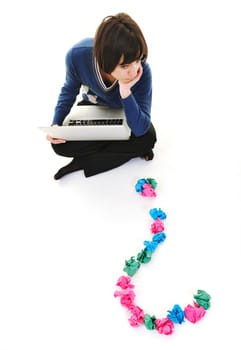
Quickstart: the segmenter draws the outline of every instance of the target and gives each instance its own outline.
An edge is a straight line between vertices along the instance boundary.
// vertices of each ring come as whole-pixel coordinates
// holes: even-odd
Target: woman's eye
[[[138,64],[142,62],[142,59],[138,59],[129,64],[125,64],[121,65],[121,68],[126,69],[128,69],[130,65],[134,64]]]

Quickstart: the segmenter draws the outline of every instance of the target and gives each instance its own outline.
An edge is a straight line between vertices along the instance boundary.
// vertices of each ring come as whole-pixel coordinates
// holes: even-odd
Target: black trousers
[[[82,168],[86,177],[92,176],[117,167],[127,162],[131,159],[137,157],[141,157],[149,153],[153,149],[156,142],[156,132],[154,126],[151,124],[149,129],[145,135],[137,137],[132,133],[129,140],[105,141],[66,141],[66,143],[60,144],[51,144],[56,154],[66,157],[78,158],[79,162],[82,163]]]

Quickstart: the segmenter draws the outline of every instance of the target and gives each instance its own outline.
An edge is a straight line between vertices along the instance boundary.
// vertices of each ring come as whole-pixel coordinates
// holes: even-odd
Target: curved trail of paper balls
[[[144,248],[138,253],[136,257],[132,256],[129,260],[126,260],[123,270],[126,274],[119,277],[116,284],[120,288],[114,292],[114,297],[120,297],[120,304],[128,310],[129,314],[129,318],[128,320],[131,326],[135,327],[144,324],[148,330],[152,330],[156,329],[158,333],[168,335],[173,333],[175,324],[181,324],[186,320],[195,323],[203,318],[210,306],[210,295],[203,290],[198,290],[196,294],[193,295],[194,300],[192,305],[188,304],[186,307],[182,308],[177,304],[174,305],[172,309],[167,311],[166,317],[158,318],[155,316],[144,312],[144,310],[135,304],[135,299],[134,286],[131,279],[143,264],[150,262],[153,254],[161,243],[165,242],[166,236],[164,232],[164,221],[166,218],[166,214],[159,208],[152,208],[149,212],[153,220],[150,230],[152,234],[152,237],[151,241],[144,241]],[[153,197],[157,196],[155,190],[157,183],[154,179],[149,178],[138,180],[135,187],[137,193],[138,191],[142,196]]]

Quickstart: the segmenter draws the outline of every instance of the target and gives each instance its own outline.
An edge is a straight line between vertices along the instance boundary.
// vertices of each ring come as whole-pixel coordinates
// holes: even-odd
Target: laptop
[[[74,106],[71,111],[66,117],[62,126],[56,126],[38,127],[44,132],[54,138],[60,138],[68,141],[95,140],[128,140],[131,134],[131,131],[127,124],[125,114],[123,108],[111,108],[106,106],[88,105],[82,105],[80,106]]]

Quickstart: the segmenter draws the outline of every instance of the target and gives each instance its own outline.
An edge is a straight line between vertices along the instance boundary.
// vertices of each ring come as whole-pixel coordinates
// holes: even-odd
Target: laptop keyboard
[[[86,120],[70,119],[69,122],[68,126],[97,126],[102,125],[106,126],[111,125],[122,125],[123,123],[123,119],[106,119],[92,120],[94,119]]]

